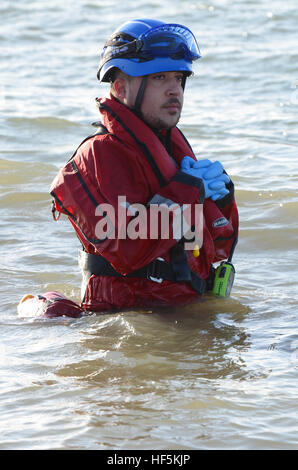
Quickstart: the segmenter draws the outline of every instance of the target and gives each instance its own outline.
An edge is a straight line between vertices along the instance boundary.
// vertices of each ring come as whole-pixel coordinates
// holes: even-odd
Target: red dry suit
[[[199,292],[177,267],[182,256],[195,279],[205,280],[209,277],[212,263],[228,258],[238,234],[238,213],[234,197],[234,187],[232,182],[228,183],[229,194],[217,202],[205,198],[203,182],[199,179],[180,171],[180,161],[187,155],[195,158],[191,148],[180,130],[176,127],[171,130],[171,155],[157,134],[128,108],[114,99],[105,98],[98,101],[104,132],[85,139],[65,166],[60,171],[52,183],[51,193],[54,198],[54,209],[68,216],[83,247],[85,257],[102,259],[116,275],[107,272],[88,270],[83,273],[85,280],[83,292],[82,306],[87,310],[99,311],[136,306],[173,305],[194,300]],[[191,213],[188,217],[189,226],[193,229],[196,222],[193,209],[200,204],[203,211],[200,228],[203,234],[203,243],[198,257],[194,257],[192,250],[183,251],[183,231],[178,239],[174,229],[175,213],[170,214],[170,236],[163,236],[162,227],[158,226],[158,237],[147,236],[153,214],[149,212],[153,204],[174,205],[182,210],[191,208]],[[147,230],[146,236],[132,237],[126,235],[139,214],[131,209],[142,203],[142,229]],[[175,280],[146,269],[157,261],[163,265],[172,266],[175,273]],[[133,276],[138,270],[143,272],[141,276]],[[103,226],[108,229],[104,235]]]

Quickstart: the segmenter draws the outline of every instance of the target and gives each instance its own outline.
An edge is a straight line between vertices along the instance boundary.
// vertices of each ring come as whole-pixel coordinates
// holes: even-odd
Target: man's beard
[[[159,130],[168,129],[176,126],[179,121],[181,113],[182,108],[182,104],[178,98],[172,97],[167,100],[161,107],[161,111],[164,109],[168,109],[172,105],[178,105],[178,109],[168,112],[170,118],[166,120],[159,116],[152,115],[149,113],[144,116],[144,120],[153,128]],[[171,121],[171,115],[174,118]],[[172,122],[170,125],[168,121]]]
[[[178,115],[177,113],[173,113],[173,115],[176,115],[175,120],[174,118],[170,124],[168,120],[162,119],[161,117],[157,117],[150,115],[149,114],[144,116],[144,121],[151,127],[157,130],[161,130],[168,129],[175,127],[179,121],[181,113],[179,111]]]

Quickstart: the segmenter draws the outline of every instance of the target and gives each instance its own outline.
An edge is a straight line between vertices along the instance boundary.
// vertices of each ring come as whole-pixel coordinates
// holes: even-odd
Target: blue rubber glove
[[[223,167],[221,163],[217,161],[213,163],[207,159],[196,161],[189,156],[185,156],[181,163],[181,170],[186,173],[198,178],[202,179],[204,185],[205,191],[205,197],[207,198],[211,197],[212,201],[223,198],[227,194],[229,193],[225,186],[231,179],[222,171],[224,171]]]

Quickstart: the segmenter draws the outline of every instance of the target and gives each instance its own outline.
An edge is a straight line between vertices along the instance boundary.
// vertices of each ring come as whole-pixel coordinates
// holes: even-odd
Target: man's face
[[[142,103],[141,108],[144,120],[152,127],[159,130],[171,128],[175,126],[179,121],[183,104],[183,72],[160,72],[148,76]],[[127,82],[125,104],[130,107],[134,106],[136,97],[143,77],[136,77]]]

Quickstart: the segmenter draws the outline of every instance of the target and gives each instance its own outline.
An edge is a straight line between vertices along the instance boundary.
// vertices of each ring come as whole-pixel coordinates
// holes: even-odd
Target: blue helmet
[[[182,71],[187,76],[192,74],[192,62],[201,57],[197,42],[193,34],[187,27],[177,24],[169,24],[158,20],[146,19],[136,19],[122,24],[112,35],[105,44],[101,55],[101,59],[97,76],[101,82],[107,82],[112,81],[115,69],[120,69],[128,75],[135,77],[140,76],[145,76],[154,73],[170,71]]]

